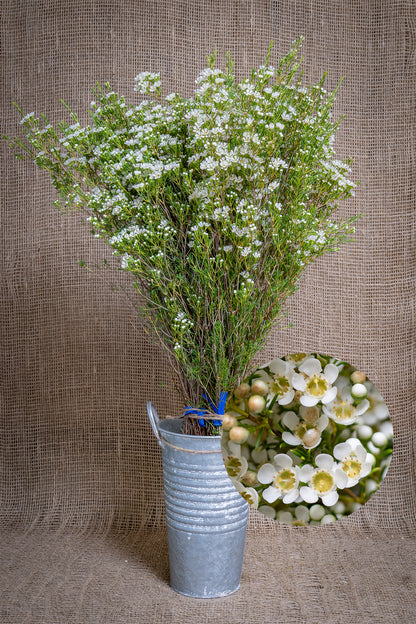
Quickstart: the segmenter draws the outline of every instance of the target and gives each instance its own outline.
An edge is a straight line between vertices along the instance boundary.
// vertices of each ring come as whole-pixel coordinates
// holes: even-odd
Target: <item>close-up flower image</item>
[[[222,431],[222,450],[224,462],[228,473],[238,491],[252,506],[269,518],[294,525],[316,525],[334,522],[360,509],[378,489],[388,470],[393,450],[393,431],[388,408],[379,392],[365,374],[340,359],[316,353],[301,353],[278,358],[260,367],[232,392],[227,402]]]

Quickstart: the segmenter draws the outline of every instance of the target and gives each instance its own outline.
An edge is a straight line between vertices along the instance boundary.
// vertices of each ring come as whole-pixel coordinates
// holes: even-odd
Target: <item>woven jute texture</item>
[[[205,65],[205,57],[217,48],[220,65],[229,51],[241,78],[262,62],[273,39],[272,64],[289,49],[291,42],[303,33],[305,82],[317,80],[328,70],[328,91],[344,78],[335,107],[336,116],[346,115],[337,138],[337,154],[356,158],[352,178],[361,182],[354,199],[339,208],[343,215],[362,213],[354,242],[310,267],[287,307],[293,327],[274,330],[258,363],[293,352],[318,352],[340,357],[368,374],[389,405],[394,431],[394,458],[383,485],[361,511],[329,527],[286,527],[252,513],[241,590],[230,598],[206,602],[175,595],[168,585],[160,451],[145,414],[145,402],[152,399],[161,415],[176,415],[181,407],[163,351],[146,336],[125,293],[129,291],[129,277],[116,271],[88,271],[78,266],[81,259],[91,268],[112,256],[108,248],[90,234],[74,215],[62,216],[52,205],[55,195],[47,175],[28,162],[17,161],[2,142],[2,308],[1,325],[2,391],[0,487],[1,569],[0,622],[7,624],[180,623],[301,623],[416,622],[414,569],[416,515],[415,460],[415,149],[416,5],[410,0],[314,0],[10,0],[1,4],[2,132],[14,137],[19,131],[19,117],[11,103],[16,100],[26,112],[45,113],[53,121],[67,118],[61,97],[87,122],[93,85],[105,82],[134,102],[133,79],[143,69],[161,72],[166,94],[174,90],[191,96],[195,77]]]

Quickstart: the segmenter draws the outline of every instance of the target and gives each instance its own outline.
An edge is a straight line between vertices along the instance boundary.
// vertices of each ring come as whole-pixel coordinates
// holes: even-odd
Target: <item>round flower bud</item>
[[[374,433],[372,437],[372,441],[375,446],[380,448],[386,445],[388,440],[386,435],[383,432],[379,431]]]
[[[310,448],[314,446],[318,441],[320,437],[320,433],[317,429],[313,428],[306,431],[302,438],[302,441],[305,447]]]
[[[268,505],[263,505],[259,507],[258,506],[258,511],[267,517],[271,519],[275,519],[276,513],[273,507],[272,507]]]
[[[237,444],[244,444],[247,440],[249,433],[244,427],[238,426],[236,426],[231,429],[229,433],[229,437],[231,441]]]
[[[336,517],[331,514],[327,514],[323,516],[321,520],[321,524],[327,524],[336,521]]]
[[[332,508],[331,506],[332,511],[337,514],[342,514],[346,511],[346,507],[344,503],[342,501],[338,501]]]
[[[256,395],[260,395],[262,396],[266,395],[268,391],[268,387],[266,383],[261,379],[254,379],[251,385],[251,392]]]
[[[285,523],[292,524],[293,520],[293,518],[292,514],[288,511],[281,510],[276,513],[276,519],[280,522]]]
[[[252,395],[248,400],[248,407],[249,411],[255,413],[259,413],[263,411],[266,405],[266,401],[265,400],[262,396],[258,395]]]
[[[351,437],[351,431],[347,426],[340,434],[340,440],[344,441]]]
[[[325,510],[323,506],[319,504],[315,504],[310,508],[309,512],[311,519],[317,521],[322,519],[325,514]]]
[[[371,479],[367,479],[365,487],[365,491],[367,495],[377,490],[378,486],[377,482],[375,480]]]
[[[238,422],[236,418],[236,417],[231,414],[227,413],[225,413],[223,417],[222,428],[227,431],[236,426],[237,426]]]
[[[360,383],[358,384],[363,384],[366,379],[366,376],[361,372],[357,370],[350,375],[350,380],[353,384]]]
[[[257,479],[257,475],[256,471],[248,470],[243,476],[241,479],[242,483],[247,487],[251,487],[257,484],[258,483]]]
[[[370,439],[373,434],[373,430],[370,426],[366,425],[360,425],[357,430],[357,432],[358,438],[364,441]]]
[[[380,453],[380,448],[374,445],[374,444],[371,439],[370,441],[367,442],[367,447],[370,453],[376,456],[378,456]]]
[[[248,383],[242,382],[236,389],[234,393],[238,398],[245,398],[249,396],[250,392],[250,387]]]
[[[356,383],[352,386],[351,391],[351,395],[354,399],[359,400],[360,400],[364,399],[367,395],[367,389],[365,385],[361,383]]]

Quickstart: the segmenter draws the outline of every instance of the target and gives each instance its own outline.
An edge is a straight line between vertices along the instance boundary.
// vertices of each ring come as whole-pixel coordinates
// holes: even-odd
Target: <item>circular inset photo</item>
[[[349,515],[363,506],[378,489],[388,470],[393,448],[393,432],[388,408],[379,392],[366,375],[347,363],[330,356],[312,353],[301,353],[278,358],[260,367],[230,394],[222,427],[222,451],[226,469],[236,488],[247,501],[267,517],[293,525],[319,525],[332,522]]]

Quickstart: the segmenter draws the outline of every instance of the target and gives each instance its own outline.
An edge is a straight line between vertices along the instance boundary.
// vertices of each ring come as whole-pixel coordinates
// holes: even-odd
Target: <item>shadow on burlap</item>
[[[179,596],[169,589],[160,454],[145,414],[145,402],[151,398],[162,415],[178,414],[181,408],[162,350],[148,340],[124,292],[129,292],[129,277],[117,272],[87,271],[78,266],[80,259],[92,267],[110,256],[107,248],[91,236],[74,215],[62,216],[51,205],[55,197],[47,177],[30,164],[15,160],[3,142],[2,207],[2,342],[1,501],[0,524],[2,531],[0,622],[7,624],[82,624],[150,622],[326,624],[416,622],[414,602],[415,501],[414,408],[415,369],[414,142],[415,8],[408,2],[381,3],[369,0],[352,3],[296,0],[155,0],[11,1],[2,5],[2,133],[17,135],[19,118],[10,103],[17,100],[27,112],[45,113],[54,121],[65,118],[61,97],[86,120],[93,84],[106,81],[133,102],[133,77],[142,70],[161,71],[166,93],[176,90],[189,95],[207,54],[217,48],[221,64],[228,49],[235,60],[237,75],[243,76],[263,61],[271,38],[275,41],[271,62],[282,56],[300,34],[304,34],[305,81],[316,80],[328,69],[328,91],[344,78],[334,112],[346,115],[337,140],[337,153],[355,157],[353,178],[362,181],[354,199],[340,208],[343,215],[364,213],[357,227],[356,241],[311,267],[287,307],[294,327],[274,331],[259,362],[300,350],[337,355],[365,372],[376,385],[389,405],[395,435],[393,461],[383,485],[360,512],[327,527],[291,527],[274,523],[252,512],[241,590],[228,598],[204,602]]]

